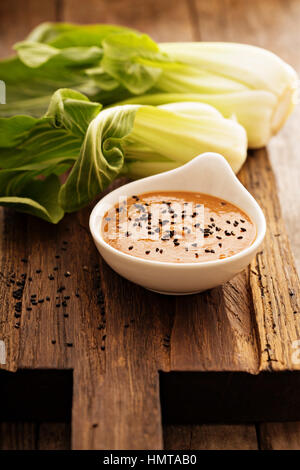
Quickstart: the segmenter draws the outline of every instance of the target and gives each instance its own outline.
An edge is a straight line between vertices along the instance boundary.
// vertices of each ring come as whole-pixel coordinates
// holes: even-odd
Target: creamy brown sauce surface
[[[132,256],[158,261],[180,263],[193,262],[197,263],[226,258],[231,256],[250,246],[256,238],[256,227],[247,214],[236,206],[222,199],[201,193],[187,192],[152,192],[139,195],[135,195],[127,199],[120,200],[118,204],[105,214],[101,229],[104,240],[114,248]]]

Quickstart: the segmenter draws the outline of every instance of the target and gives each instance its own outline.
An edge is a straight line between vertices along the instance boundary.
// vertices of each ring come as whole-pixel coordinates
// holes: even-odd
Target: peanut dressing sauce
[[[187,192],[164,192],[160,191],[136,195],[122,201],[105,214],[101,230],[105,241],[113,247],[129,255],[157,261],[181,263],[192,262],[198,263],[230,257],[248,247],[253,243],[256,237],[256,227],[247,214],[236,206],[222,199],[201,193]]]

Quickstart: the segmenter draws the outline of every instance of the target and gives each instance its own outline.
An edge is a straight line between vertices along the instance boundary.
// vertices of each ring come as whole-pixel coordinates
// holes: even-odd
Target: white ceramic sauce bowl
[[[163,294],[180,295],[197,293],[217,286],[229,280],[246,267],[259,249],[263,241],[266,230],[266,224],[264,214],[255,200],[239,181],[224,157],[215,153],[203,153],[179,168],[127,184],[113,191],[100,200],[94,208],[90,217],[90,228],[96,247],[109,266],[122,276],[129,280],[146,288]],[[195,263],[177,263],[148,260],[126,254],[114,248],[104,241],[101,231],[102,221],[105,214],[110,208],[119,202],[119,197],[136,195],[155,191],[186,191],[203,193],[224,199],[234,204],[248,214],[256,226],[257,234],[255,241],[251,246],[232,256],[224,259]]]

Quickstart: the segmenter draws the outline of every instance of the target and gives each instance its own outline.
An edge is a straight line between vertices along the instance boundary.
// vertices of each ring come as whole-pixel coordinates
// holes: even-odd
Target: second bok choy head
[[[234,120],[224,118],[221,113],[207,104],[195,103],[176,103],[155,107],[147,105],[122,105],[101,110],[101,105],[91,101],[85,96],[74,90],[63,89],[57,91],[53,96],[46,114],[40,118],[34,118],[27,116],[15,116],[11,118],[0,118],[0,204],[35,215],[56,224],[66,212],[76,211],[89,203],[119,175],[125,175],[135,178],[143,177],[180,166],[204,151],[213,151],[221,153],[228,161],[236,173],[246,160],[247,146],[247,137],[244,128]],[[63,185],[59,175],[70,171]]]

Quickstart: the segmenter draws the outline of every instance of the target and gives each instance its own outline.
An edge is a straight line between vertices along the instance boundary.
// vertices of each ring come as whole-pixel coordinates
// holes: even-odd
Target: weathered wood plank
[[[260,448],[263,450],[300,450],[300,422],[288,422],[286,423],[260,423],[259,428]]]
[[[241,180],[260,204],[266,216],[268,228],[262,251],[256,255],[256,259],[252,262],[250,272],[250,283],[258,330],[261,353],[260,370],[294,370],[299,369],[299,365],[293,360],[295,349],[295,342],[300,338],[299,293],[299,281],[285,228],[281,217],[280,206],[276,189],[276,183],[265,150],[260,150],[248,158],[247,163],[241,173]]]
[[[161,415],[160,411],[158,369],[168,368],[169,360],[169,349],[164,340],[171,330],[173,317],[173,299],[148,292],[121,279],[107,267],[103,265],[102,274],[103,290],[108,300],[107,307],[107,319],[105,349],[106,371],[103,383],[98,388],[99,399],[95,416],[97,425],[94,444],[98,448],[107,448],[113,445],[114,448],[123,449],[128,447],[138,449],[142,448],[155,449],[162,447]]]
[[[35,450],[36,448],[37,424],[28,422],[4,422],[0,424],[0,450]]]
[[[177,425],[167,425],[164,429],[164,441],[166,450],[176,450],[180,449],[187,450],[257,450],[258,448],[255,425],[211,425],[203,424],[201,425],[187,425],[183,426]]]
[[[0,450],[68,450],[70,447],[70,427],[68,423],[57,423],[43,422],[39,423],[33,422],[0,422]]]
[[[70,447],[70,427],[68,423],[46,423],[44,422],[39,424],[37,434],[37,446],[38,450],[68,450]]]
[[[191,296],[187,298],[180,297],[176,298],[176,314],[171,339],[171,370],[226,371],[244,371],[254,373],[258,372],[259,362],[258,348],[253,320],[253,311],[252,300],[249,295],[248,273],[242,273],[231,281],[223,286],[211,290],[201,295]]]

